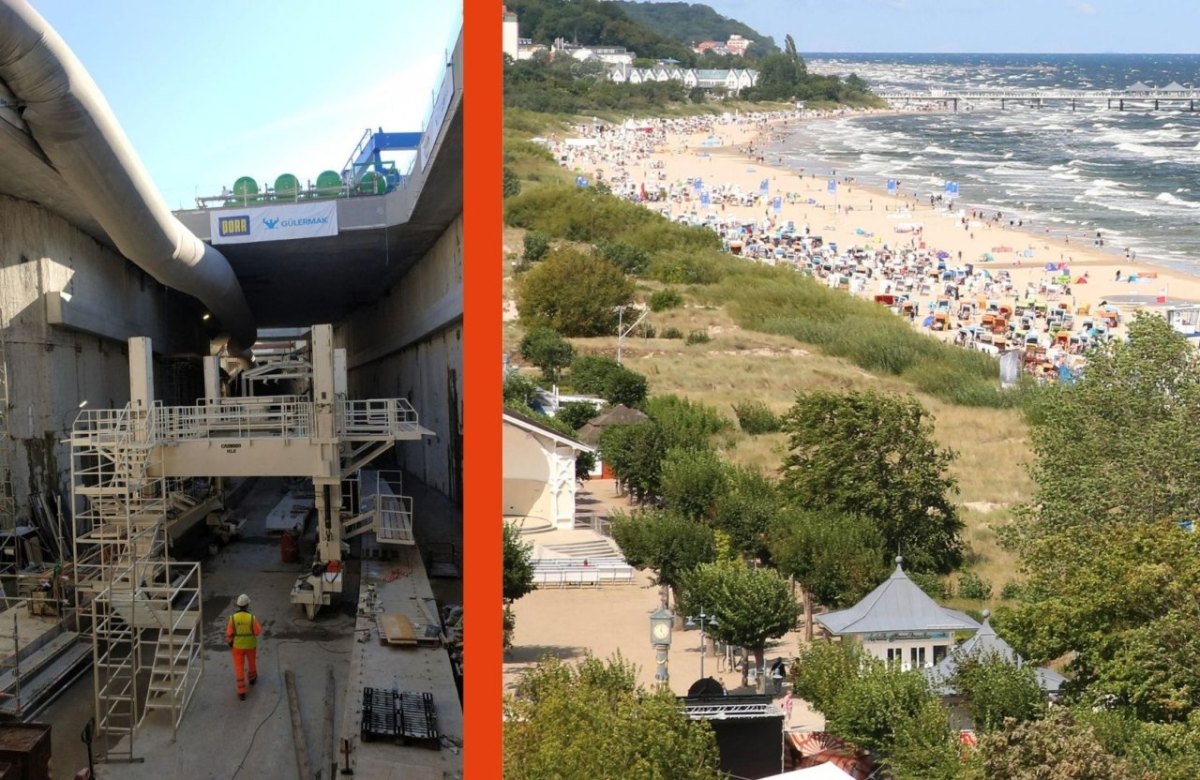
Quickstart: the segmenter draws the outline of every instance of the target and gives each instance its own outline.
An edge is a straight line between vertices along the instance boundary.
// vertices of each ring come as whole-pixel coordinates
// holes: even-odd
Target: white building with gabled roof
[[[502,496],[504,517],[524,520],[524,527],[545,526],[556,528],[573,528],[576,508],[576,456],[581,452],[596,452],[593,448],[561,433],[528,416],[506,409],[503,414],[503,481]]]

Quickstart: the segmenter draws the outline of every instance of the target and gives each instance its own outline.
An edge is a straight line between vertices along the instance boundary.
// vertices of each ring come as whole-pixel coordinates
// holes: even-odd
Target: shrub
[[[712,340],[706,330],[693,330],[687,335],[686,344],[690,345],[708,343]]]
[[[960,574],[958,580],[958,593],[961,598],[985,600],[992,599],[992,584],[987,580],[982,578],[976,573],[972,571],[967,571]]]
[[[683,297],[678,291],[670,289],[656,291],[650,296],[649,303],[650,307],[653,312],[659,312],[677,308],[683,304]]]
[[[906,573],[910,580],[917,585],[928,595],[936,600],[945,600],[953,597],[953,590],[950,582],[933,573],[925,572],[911,571]]]
[[[668,447],[694,448],[707,446],[708,438],[722,430],[728,425],[727,421],[715,408],[672,395],[662,395],[650,398],[645,405],[645,411],[662,429]]]
[[[764,403],[760,401],[744,401],[733,405],[733,409],[742,430],[746,433],[752,435],[777,432],[781,427],[781,419]]]
[[[684,336],[682,332],[676,327],[667,327],[660,334],[661,338],[668,339],[682,339]]]
[[[1016,581],[1010,581],[1004,585],[1000,592],[1000,598],[1003,600],[1018,600],[1023,598],[1023,587],[1021,583]]]
[[[620,270],[607,261],[569,249],[559,249],[551,252],[546,259],[521,277],[517,292],[517,306],[522,322],[532,328],[541,325],[550,326],[564,336],[577,337],[608,335],[614,333],[618,320],[617,307],[630,303],[633,297],[633,286]]]
[[[595,355],[579,356],[572,362],[570,379],[577,391],[598,394],[610,403],[631,406],[639,404],[645,399],[648,386],[645,377],[618,364],[613,359]]]
[[[523,248],[524,249],[522,258],[524,262],[529,263],[537,262],[543,259],[549,251],[550,247],[549,239],[544,235],[535,231],[528,231],[524,237]]]
[[[656,254],[649,265],[649,275],[656,280],[669,284],[683,284],[704,285],[713,284],[720,280],[722,273],[719,262],[710,254],[687,251],[670,251]]]
[[[508,198],[519,194],[521,189],[521,183],[516,174],[511,168],[506,165],[502,168],[503,173],[502,188],[503,197]]]
[[[628,274],[637,275],[644,273],[650,262],[649,254],[643,249],[620,242],[610,242],[606,241],[598,244],[595,249],[599,255],[608,260]]]

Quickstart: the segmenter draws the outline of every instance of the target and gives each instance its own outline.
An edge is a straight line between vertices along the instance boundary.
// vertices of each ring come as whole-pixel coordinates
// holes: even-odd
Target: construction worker
[[[257,645],[257,638],[261,633],[261,625],[256,617],[249,612],[250,598],[244,593],[236,599],[238,609],[228,620],[226,630],[227,643],[231,649],[239,700],[246,700],[246,673],[245,666],[248,661],[249,681],[250,686],[256,685],[257,675],[256,659]]]

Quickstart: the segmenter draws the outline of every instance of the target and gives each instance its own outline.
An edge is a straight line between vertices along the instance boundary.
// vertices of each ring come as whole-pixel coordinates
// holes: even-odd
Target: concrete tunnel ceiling
[[[463,194],[463,107],[459,101],[440,141],[410,218],[403,223],[368,229],[345,230],[333,237],[220,245],[240,282],[259,327],[301,327],[320,322],[339,322],[357,308],[377,302],[432,246],[460,213]],[[188,224],[197,212],[193,211],[183,220]],[[420,302],[397,303],[412,306]]]

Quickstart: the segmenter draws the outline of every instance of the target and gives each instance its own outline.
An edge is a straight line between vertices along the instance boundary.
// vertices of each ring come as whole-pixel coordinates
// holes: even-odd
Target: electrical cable
[[[277,680],[279,684],[279,690],[276,701],[271,710],[260,722],[255,729],[249,744],[230,780],[236,780],[237,776],[244,767],[244,763],[251,751],[261,729],[274,715],[282,700],[284,693],[284,683],[282,663],[282,654],[276,650]],[[292,642],[298,642],[302,640],[276,640],[273,644],[281,645]]]
[[[261,729],[274,715],[280,704],[284,695],[284,684],[282,663],[282,654],[276,650],[277,666],[277,679],[279,683],[279,691],[276,701],[271,710],[260,722],[254,730],[250,743],[230,779],[235,780],[240,772],[244,767],[244,763],[251,751]],[[280,646],[286,644],[310,644],[309,640],[293,639],[280,639],[271,641],[273,645]],[[348,654],[354,649],[340,651],[327,649],[318,641],[314,643],[329,653]]]

